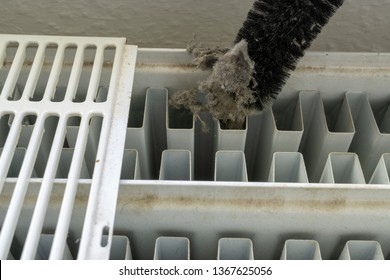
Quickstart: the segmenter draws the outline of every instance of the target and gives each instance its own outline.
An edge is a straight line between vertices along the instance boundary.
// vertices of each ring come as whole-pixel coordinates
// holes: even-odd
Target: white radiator
[[[207,114],[200,115],[208,130],[187,111],[174,109],[168,103],[175,90],[193,88],[208,72],[197,69],[191,62],[191,57],[182,49],[142,49],[129,45],[121,38],[98,38],[0,35],[0,223],[0,259],[35,259],[387,259],[390,255],[390,55],[363,53],[307,53],[270,109],[248,118],[243,130],[225,130]]]

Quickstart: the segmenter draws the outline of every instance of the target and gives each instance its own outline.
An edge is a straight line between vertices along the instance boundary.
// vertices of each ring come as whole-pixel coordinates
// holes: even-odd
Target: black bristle
[[[288,77],[290,71],[294,70],[299,59],[304,55],[304,51],[310,47],[311,43],[321,31],[324,26],[339,7],[343,4],[343,0],[256,0],[236,38],[235,42],[237,43],[244,39],[248,42],[248,53],[250,57],[255,63],[255,67],[253,76],[256,82],[250,85],[251,89],[256,93],[256,101],[255,106],[261,110],[268,101],[274,98],[280,92]]]

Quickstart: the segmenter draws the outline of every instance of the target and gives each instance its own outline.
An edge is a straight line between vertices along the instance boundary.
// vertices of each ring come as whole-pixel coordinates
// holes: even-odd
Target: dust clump
[[[199,114],[202,112],[207,111],[207,106],[198,100],[198,94],[197,89],[191,89],[189,90],[182,90],[175,93],[170,100],[170,103],[173,107],[178,108],[183,107],[189,110],[193,113],[195,118],[199,118]]]
[[[200,69],[204,70],[211,69],[213,66],[218,60],[221,57],[229,51],[229,49],[227,48],[213,47],[206,47],[199,43],[195,35],[194,38],[190,41],[189,42],[187,46],[187,52],[188,52],[194,56],[194,58],[193,63],[197,65]]]
[[[183,107],[189,109],[199,120],[199,113],[206,111],[210,113],[213,117],[221,122],[222,129],[243,129],[246,117],[258,111],[256,108],[256,101],[255,92],[250,88],[257,83],[253,78],[254,68],[254,63],[250,58],[248,54],[246,41],[242,40],[231,49],[223,54],[216,52],[209,56],[209,51],[202,52],[191,47],[189,51],[195,55],[195,63],[199,62],[200,67],[208,66],[213,62],[212,72],[205,81],[200,82],[197,89],[179,91],[174,94],[170,102],[175,107]],[[200,93],[204,93],[206,97],[204,102],[200,102],[197,97]],[[196,59],[201,58],[201,60]]]
[[[194,114],[194,119],[196,119],[200,121],[202,125],[202,130],[206,132],[208,131],[208,129],[206,123],[201,119],[200,114],[203,112],[209,111],[208,110],[207,104],[198,100],[199,99],[199,95],[198,90],[194,88],[195,89],[183,90],[179,91],[174,94],[171,98],[169,102],[173,107],[178,109],[182,107],[187,109],[192,112],[193,116]]]

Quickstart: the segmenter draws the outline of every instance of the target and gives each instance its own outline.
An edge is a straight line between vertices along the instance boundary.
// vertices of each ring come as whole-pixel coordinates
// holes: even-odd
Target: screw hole
[[[102,231],[101,246],[102,247],[106,247],[108,243],[109,227],[107,226],[105,226]]]

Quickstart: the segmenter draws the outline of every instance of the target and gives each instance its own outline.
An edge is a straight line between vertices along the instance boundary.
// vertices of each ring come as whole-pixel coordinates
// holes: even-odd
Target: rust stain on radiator
[[[177,64],[163,64],[143,63],[137,63],[136,66],[136,71],[165,71],[170,70],[168,71],[188,72],[192,72],[199,69],[196,65],[191,63]]]
[[[254,198],[233,198],[229,199],[211,198],[207,199],[182,196],[172,197],[162,197],[152,194],[147,194],[136,197],[122,196],[118,197],[118,209],[125,208],[130,208],[136,211],[147,212],[162,209],[171,209],[180,210],[197,208],[198,209],[218,209],[224,211],[268,211],[272,212],[289,211],[315,211],[326,212],[349,211],[390,211],[390,201],[350,201],[342,198],[338,199],[322,200],[304,200],[289,200],[281,198],[268,199]]]
[[[321,74],[350,75],[359,75],[370,76],[377,75],[386,76],[390,74],[390,67],[358,67],[338,66],[340,67],[332,66],[299,66],[293,71],[297,74],[298,73],[311,74],[316,75]]]

